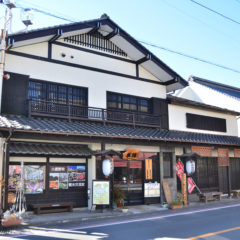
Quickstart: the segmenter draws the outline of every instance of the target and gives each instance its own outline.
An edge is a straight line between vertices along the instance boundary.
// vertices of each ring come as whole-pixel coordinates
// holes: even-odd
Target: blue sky
[[[234,23],[202,8],[190,0],[93,0],[89,1],[81,0],[16,0],[17,5],[26,8],[37,8],[77,21],[89,20],[98,18],[104,13],[108,14],[111,19],[136,39],[157,45],[223,65],[240,71],[240,24]],[[164,62],[184,78],[187,79],[189,75],[193,75],[240,88],[240,74],[203,63],[156,48],[144,45]],[[213,9],[239,22],[240,22],[240,0],[196,0],[196,1]],[[30,28],[37,28],[68,23],[69,22],[58,19],[39,13],[35,13],[34,20],[34,25]],[[13,10],[13,22],[12,27],[13,31],[19,31],[25,27],[21,22],[20,15],[21,10],[18,8]],[[4,9],[2,4],[0,7],[2,17],[4,14]]]

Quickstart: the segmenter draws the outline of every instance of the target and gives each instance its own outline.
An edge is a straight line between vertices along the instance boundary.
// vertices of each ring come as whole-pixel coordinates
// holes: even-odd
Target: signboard
[[[110,203],[110,183],[109,181],[101,180],[93,180],[93,198],[93,205],[109,205]]]
[[[192,146],[191,149],[191,151],[196,153],[200,155],[200,156],[211,157],[212,157],[212,147],[208,147],[196,146]]]
[[[145,179],[147,180],[151,180],[153,178],[152,173],[152,159],[145,159]]]
[[[151,183],[144,183],[144,196],[145,198],[154,197],[160,197],[160,183],[157,182],[153,183],[149,182]]]
[[[218,148],[218,166],[221,167],[225,166],[229,166],[229,154],[228,149],[222,148]]]
[[[184,166],[181,160],[179,160],[176,165],[176,173],[180,180],[182,179],[182,175],[184,172]]]
[[[166,200],[169,205],[172,201],[172,197],[168,181],[164,180],[163,183],[163,188]]]

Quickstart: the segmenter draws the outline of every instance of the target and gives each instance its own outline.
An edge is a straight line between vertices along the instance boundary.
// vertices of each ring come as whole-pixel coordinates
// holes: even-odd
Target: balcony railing
[[[162,128],[161,127],[161,119],[159,116],[155,116],[141,113],[111,110],[104,109],[100,108],[89,107],[83,106],[77,106],[66,104],[56,103],[47,101],[33,100],[28,100],[29,105],[28,109],[28,113],[29,117],[31,116],[35,116],[54,117],[67,119],[72,120],[86,120],[90,121],[94,120],[103,122],[104,124],[107,122],[112,122],[124,124],[139,125],[158,127]]]

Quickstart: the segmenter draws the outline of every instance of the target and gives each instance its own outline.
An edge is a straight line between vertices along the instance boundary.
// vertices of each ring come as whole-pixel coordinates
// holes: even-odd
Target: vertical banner
[[[176,173],[180,180],[182,179],[182,175],[184,172],[184,166],[181,160],[178,160],[177,164],[176,165]]]
[[[145,159],[145,176],[146,180],[152,180],[153,176],[152,175],[152,159]]]
[[[181,182],[182,196],[184,204],[185,206],[187,203],[187,192],[186,179],[186,175],[184,172],[181,176]]]
[[[224,148],[218,148],[218,166],[220,167],[229,166],[230,163],[229,158],[229,150]]]
[[[188,192],[190,195],[193,191],[196,185],[195,184],[192,178],[190,177],[188,177]]]

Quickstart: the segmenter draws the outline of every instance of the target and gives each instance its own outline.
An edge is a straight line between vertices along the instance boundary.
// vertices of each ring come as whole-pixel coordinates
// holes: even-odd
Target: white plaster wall
[[[179,106],[177,105],[169,104],[169,129],[172,130],[176,130],[194,132],[224,135],[235,136],[239,135],[238,134],[237,120],[235,116],[227,114],[219,113],[215,113],[211,111],[206,111],[192,108]],[[189,113],[201,115],[213,117],[223,118],[226,119],[227,131],[226,133],[220,132],[201,130],[194,129],[188,128],[186,126],[186,113]]]
[[[114,144],[106,144],[105,149],[112,149],[116,151],[123,151],[127,149],[125,148],[133,148],[139,150],[143,152],[159,152],[160,150],[161,149],[157,146],[150,146],[130,145]]]
[[[59,64],[51,63],[7,54],[6,59],[6,71],[10,71],[18,73],[23,74],[29,75],[31,78],[73,85],[78,86],[87,87],[89,94],[89,106],[95,107],[106,108],[106,91],[110,91],[133,95],[140,96],[148,98],[153,97],[162,98],[166,98],[166,87],[159,85],[142,81],[107,74],[66,66]]]
[[[52,47],[52,58],[57,60],[64,61],[76,64],[102,69],[119,73],[130,75],[135,77],[136,75],[136,66],[135,64],[107,57],[82,51],[53,44]],[[66,57],[61,57],[62,53],[66,54]],[[73,58],[70,57],[72,56]]]
[[[43,42],[43,43],[34,44],[26,46],[16,48],[12,49],[17,52],[25,53],[37,56],[43,57],[47,57],[48,55],[48,44],[47,42]]]

